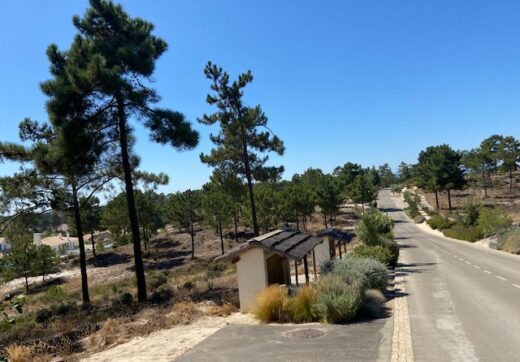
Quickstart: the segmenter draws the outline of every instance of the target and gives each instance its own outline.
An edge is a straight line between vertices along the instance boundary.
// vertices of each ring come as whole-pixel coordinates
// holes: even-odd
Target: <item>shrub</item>
[[[374,246],[362,244],[355,247],[352,251],[351,255],[354,257],[360,257],[371,258],[376,260],[386,265],[391,265],[393,258],[391,253],[389,249],[382,245],[378,245]]]
[[[35,321],[38,323],[43,323],[47,321],[51,318],[53,314],[52,311],[46,308],[44,308],[36,311],[35,317]]]
[[[292,310],[293,321],[297,323],[319,321],[319,315],[316,308],[316,305],[318,301],[318,295],[316,291],[313,287],[309,286],[304,286],[299,288],[295,297],[291,301],[290,309]]]
[[[133,304],[133,298],[132,294],[131,294],[127,292],[120,294],[112,300],[111,305],[112,303],[112,308],[117,310],[121,310]]]
[[[491,208],[482,208],[479,215],[478,220],[478,225],[484,237],[487,237],[495,234],[501,230],[510,227],[512,224],[512,218],[499,208],[489,209]]]
[[[380,318],[384,316],[385,312],[384,304],[386,301],[386,299],[380,290],[373,289],[369,289],[365,291],[365,298],[360,308],[360,315],[375,318]]]
[[[75,309],[75,304],[74,302],[70,302],[68,303],[62,303],[54,304],[50,306],[50,309],[53,315],[60,316],[66,315],[67,314],[71,312]]]
[[[464,212],[464,216],[463,221],[464,225],[469,226],[473,226],[477,224],[479,218],[480,210],[480,206],[474,203],[468,203],[465,207]]]
[[[394,267],[397,265],[400,251],[399,246],[394,240],[386,239],[382,240],[382,245],[386,247],[390,251],[392,258],[391,258],[389,266]]]
[[[57,285],[51,285],[45,292],[44,296],[44,300],[49,303],[58,303],[63,302],[68,299],[69,296],[67,294],[62,287],[61,287]]]
[[[425,221],[425,217],[421,215],[418,215],[414,217],[414,223],[419,224],[424,222]]]
[[[498,238],[498,249],[515,254],[520,254],[520,228],[513,228],[502,231],[499,235]]]
[[[468,241],[473,242],[482,238],[482,234],[478,227],[474,226],[466,226],[462,224],[454,224],[451,228],[443,230],[444,235],[451,238]]]
[[[105,250],[104,242],[101,240],[97,240],[95,244],[96,252],[104,252]]]
[[[387,287],[388,277],[388,271],[384,264],[383,264],[378,261],[371,258],[359,257],[348,255],[345,258],[335,261],[333,265],[333,274],[339,275],[345,277],[357,277],[362,283],[365,288],[370,289],[378,289],[382,291],[385,291]]]
[[[215,316],[219,316],[224,317],[222,316],[227,316],[236,311],[237,311],[237,307],[230,303],[226,302],[221,305],[216,305],[212,307],[208,310],[206,314],[208,315]]]
[[[151,294],[150,298],[150,302],[158,304],[167,302],[173,298],[173,294],[174,294],[173,290],[170,286],[166,285],[161,285]]]
[[[200,313],[197,309],[195,305],[192,301],[186,301],[177,303],[172,307],[172,311],[169,315],[170,322],[175,325],[186,325],[191,323]]]
[[[32,361],[34,357],[36,357],[37,353],[36,349],[34,345],[30,346],[26,346],[17,344],[12,344],[6,347],[5,346],[5,351],[8,361],[13,362],[25,362]]]
[[[113,318],[108,318],[103,324],[99,331],[97,336],[100,340],[101,344],[105,346],[113,344],[118,341],[121,336],[122,323],[118,320]]]
[[[357,224],[356,232],[359,237],[365,244],[370,245],[376,245],[380,242],[381,238],[389,235],[393,227],[393,220],[387,215],[383,213],[376,209],[370,209],[362,216],[361,221]]]
[[[446,218],[439,214],[432,216],[427,222],[430,227],[435,230],[437,229],[440,230],[448,229],[454,225],[454,223],[447,218]]]
[[[334,274],[327,274],[319,279],[316,284],[316,288],[319,296],[316,308],[322,319],[331,323],[345,323],[352,319],[356,314],[363,299],[363,288],[361,283],[355,278],[349,278]]]
[[[270,285],[257,295],[253,312],[257,319],[265,323],[272,322],[285,322],[289,320],[290,313],[289,304],[289,298],[287,292],[287,290],[276,284],[274,285]]]
[[[408,213],[412,219],[419,215],[419,209],[418,205],[420,202],[420,197],[416,194],[412,192],[408,191],[405,191],[403,196],[405,201],[408,205]]]
[[[146,279],[150,290],[153,291],[155,290],[164,284],[168,283],[169,272],[166,270],[157,271],[159,270],[154,270],[147,273]]]

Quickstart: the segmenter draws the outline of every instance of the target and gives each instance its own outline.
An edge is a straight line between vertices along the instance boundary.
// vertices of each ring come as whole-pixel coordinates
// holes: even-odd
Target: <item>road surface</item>
[[[408,220],[401,208],[402,204],[400,197],[392,196],[389,191],[382,191],[377,205],[386,211],[396,222],[394,232],[396,239],[401,245],[401,255],[399,260],[402,265],[397,271],[404,279],[410,326],[412,346],[416,361],[520,361],[520,257],[478,247],[469,243],[450,240],[429,233]]]

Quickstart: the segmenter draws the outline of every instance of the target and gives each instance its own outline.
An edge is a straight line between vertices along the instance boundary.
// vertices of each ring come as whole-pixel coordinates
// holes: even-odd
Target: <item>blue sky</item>
[[[313,166],[329,171],[349,160],[371,166],[388,162],[393,168],[402,161],[415,162],[419,151],[430,145],[447,143],[458,149],[474,148],[484,138],[494,133],[520,136],[520,2],[516,1],[314,1],[230,1],[158,1],[125,0],[120,2],[131,15],[143,17],[156,25],[156,33],[169,43],[169,51],[158,61],[154,84],[163,100],[161,105],[183,112],[201,133],[201,143],[195,150],[180,153],[169,147],[151,144],[145,130],[136,125],[137,144],[135,149],[142,159],[142,169],[170,174],[170,184],[161,190],[168,192],[199,187],[206,182],[212,170],[199,162],[199,154],[210,150],[209,127],[197,123],[196,118],[212,110],[204,102],[210,85],[201,72],[208,59],[222,66],[234,77],[240,72],[251,69],[256,79],[246,90],[246,100],[250,105],[261,104],[269,119],[270,126],[285,142],[287,151],[282,158],[272,157],[272,164],[284,163],[287,177]],[[82,14],[88,5],[88,1],[40,0],[3,0],[0,20],[0,140],[17,141],[17,125],[25,116],[45,121],[44,98],[38,84],[49,77],[45,48],[54,41],[62,49],[68,47],[75,32],[70,19],[75,14]],[[0,163],[0,175],[14,172],[15,165]]]

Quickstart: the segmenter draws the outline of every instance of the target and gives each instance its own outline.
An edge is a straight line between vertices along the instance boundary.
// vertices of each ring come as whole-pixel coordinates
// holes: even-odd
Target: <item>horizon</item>
[[[368,167],[388,163],[395,172],[399,162],[415,163],[419,152],[428,146],[446,143],[458,150],[477,147],[483,139],[493,134],[520,136],[520,107],[517,101],[520,90],[520,51],[518,45],[520,34],[512,8],[520,9],[520,4],[459,1],[450,5],[420,4],[409,1],[396,6],[372,2],[360,4],[337,2],[327,7],[306,1],[294,5],[272,1],[252,4],[227,2],[171,3],[162,0],[147,5],[136,1],[119,1],[131,16],[139,16],[156,24],[154,34],[168,41],[169,50],[159,59],[154,77],[156,89],[162,98],[161,105],[183,113],[200,133],[200,143],[195,150],[179,152],[170,147],[152,144],[142,126],[135,127],[137,140],[135,151],[142,159],[140,169],[152,172],[165,172],[170,178],[170,185],[159,187],[159,191],[166,193],[198,188],[207,182],[212,169],[200,162],[199,154],[213,148],[207,136],[218,128],[198,124],[197,118],[214,110],[205,103],[210,84],[203,74],[203,66],[210,60],[229,72],[232,80],[240,73],[250,69],[256,79],[246,88],[245,99],[249,105],[261,104],[268,117],[270,127],[286,144],[285,156],[270,155],[270,164],[285,166],[284,180],[311,167],[328,172],[349,161]],[[76,31],[71,20],[73,15],[82,15],[89,4],[86,0],[70,3],[29,1],[22,3],[9,0],[1,16],[3,35],[0,44],[0,76],[4,80],[0,92],[0,121],[3,141],[18,141],[18,123],[26,117],[41,121],[46,121],[45,98],[38,84],[50,77],[45,48],[55,42],[62,51],[69,46]],[[12,174],[18,166],[7,162],[1,165],[0,175]],[[18,27],[17,18],[32,26]]]

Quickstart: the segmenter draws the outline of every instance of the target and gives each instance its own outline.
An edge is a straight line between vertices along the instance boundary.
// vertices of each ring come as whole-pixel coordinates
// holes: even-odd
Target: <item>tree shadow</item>
[[[23,292],[24,293],[28,295],[32,295],[37,294],[44,291],[50,287],[56,285],[56,286],[64,284],[66,282],[64,278],[60,277],[56,277],[58,278],[52,278],[36,284],[30,284],[29,289],[30,290],[26,292],[24,287]]]
[[[399,212],[404,210],[400,208],[381,208],[381,211],[389,213],[392,212]]]
[[[191,251],[170,251],[160,255],[160,257],[154,257],[152,261],[147,261],[145,266],[145,270],[160,270],[167,269],[184,264],[187,257],[191,255]],[[135,266],[132,266],[126,269],[134,271],[135,270]]]
[[[398,243],[399,249],[404,249],[415,248],[418,246],[411,244],[403,244],[399,243],[399,245]]]
[[[132,260],[132,256],[129,254],[123,253],[125,254],[120,254],[113,252],[106,252],[108,253],[99,254],[95,257],[92,257],[87,260],[87,263],[96,267],[107,267],[120,264],[126,264]]]
[[[181,243],[177,240],[172,240],[168,238],[159,238],[161,239],[156,239],[152,242],[150,244],[149,248],[162,249],[173,248],[179,245]]]

